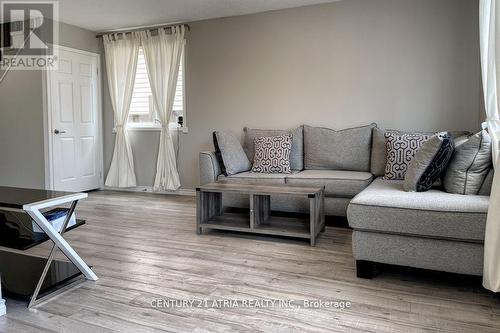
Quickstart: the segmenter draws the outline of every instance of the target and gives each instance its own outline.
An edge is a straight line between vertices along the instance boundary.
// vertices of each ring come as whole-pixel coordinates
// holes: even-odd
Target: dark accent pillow
[[[406,173],[403,186],[405,191],[422,192],[430,190],[435,182],[439,180],[444,173],[453,153],[454,147],[454,141],[449,132],[442,132],[433,136],[423,144],[421,148],[417,150],[414,156],[410,162]]]
[[[224,164],[222,157],[222,156],[217,140],[216,132],[215,131],[212,133],[213,137],[213,143],[216,157],[218,162],[221,169],[222,174],[227,176],[226,170]]]
[[[279,136],[254,138],[254,144],[255,150],[253,167],[252,168],[252,172],[263,173],[291,173],[290,160],[290,156],[292,145],[292,135],[281,135]]]
[[[213,131],[213,142],[217,159],[221,168],[222,173],[227,176],[247,171],[251,169],[251,164],[242,148],[241,144],[234,134],[229,132]]]
[[[387,160],[384,179],[389,180],[404,180],[408,165],[417,151],[432,135],[427,133],[413,133],[391,132],[386,132],[385,135],[386,140]]]

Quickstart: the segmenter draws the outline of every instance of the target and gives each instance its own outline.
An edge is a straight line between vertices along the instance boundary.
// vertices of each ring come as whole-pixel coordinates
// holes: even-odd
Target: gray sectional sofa
[[[357,264],[358,277],[370,278],[375,271],[375,263],[382,263],[482,276],[484,235],[493,170],[484,182],[479,195],[463,195],[447,193],[437,188],[426,192],[404,192],[403,181],[382,180],[386,157],[385,142],[375,124],[341,131],[301,126],[303,136],[296,135],[303,149],[303,170],[295,170],[290,174],[264,174],[248,171],[228,176],[223,175],[214,152],[200,152],[199,159],[201,184],[219,181],[241,184],[249,183],[266,184],[316,185],[325,186],[325,215],[346,216],[353,231],[353,254]],[[287,197],[272,198],[272,209],[278,211],[308,213],[308,202]],[[244,149],[251,162],[253,151],[248,147],[254,134],[266,135],[266,130],[244,130]],[[241,196],[223,197],[224,206],[246,208],[248,201]],[[296,128],[292,133],[298,133]]]

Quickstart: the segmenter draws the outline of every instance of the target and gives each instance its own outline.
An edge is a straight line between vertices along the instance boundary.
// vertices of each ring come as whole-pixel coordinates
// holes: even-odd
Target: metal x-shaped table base
[[[35,222],[50,238],[54,243],[48,257],[47,262],[30,301],[28,308],[37,304],[38,295],[51,265],[54,259],[55,251],[59,248],[73,264],[77,267],[87,280],[95,281],[99,279],[92,270],[64,239],[63,235],[79,200],[88,197],[87,193],[76,193],[63,196],[53,199],[46,200],[31,204],[24,205],[23,210],[27,212]],[[56,230],[40,211],[42,209],[62,204],[71,202],[70,208],[60,231]]]

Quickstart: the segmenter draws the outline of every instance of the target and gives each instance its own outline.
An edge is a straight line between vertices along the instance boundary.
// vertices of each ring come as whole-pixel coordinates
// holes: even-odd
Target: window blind
[[[150,99],[152,98],[151,87],[149,81],[144,53],[142,48],[140,48],[138,57],[136,75],[130,109],[130,114],[131,116],[135,115],[144,116],[151,114],[152,116],[151,121],[153,121],[155,117],[150,109]],[[183,72],[183,56],[179,68],[178,79],[176,89],[176,93],[174,99],[173,110],[179,115],[183,115],[184,105],[184,95]],[[174,123],[177,120],[173,119]]]

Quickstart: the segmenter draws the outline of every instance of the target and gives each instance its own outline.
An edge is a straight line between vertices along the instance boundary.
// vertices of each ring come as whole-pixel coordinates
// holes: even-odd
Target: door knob
[[[66,131],[61,131],[57,129],[55,129],[54,132],[54,134],[59,134],[66,133]]]

